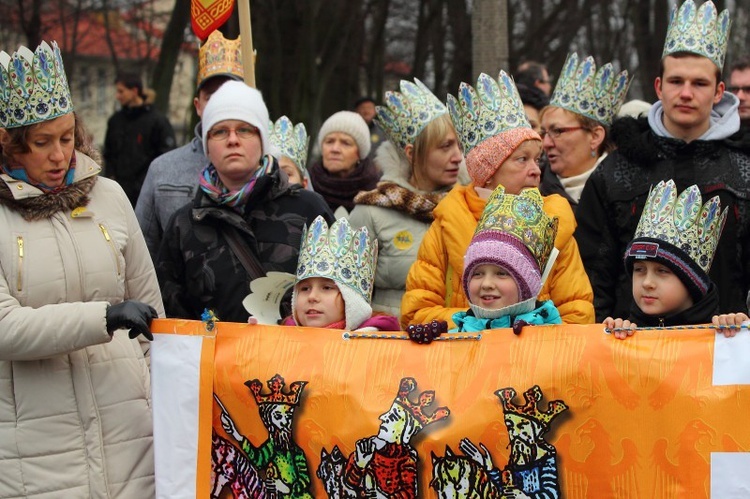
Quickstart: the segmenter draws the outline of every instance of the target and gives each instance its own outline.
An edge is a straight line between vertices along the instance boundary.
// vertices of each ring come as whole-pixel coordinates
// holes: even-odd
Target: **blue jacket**
[[[531,311],[514,316],[506,315],[493,319],[484,319],[476,317],[472,311],[460,312],[454,314],[452,318],[458,329],[451,329],[450,332],[475,332],[490,329],[508,328],[520,321],[523,321],[530,325],[559,324],[563,323],[560,315],[552,300],[547,300],[538,304],[538,307]]]

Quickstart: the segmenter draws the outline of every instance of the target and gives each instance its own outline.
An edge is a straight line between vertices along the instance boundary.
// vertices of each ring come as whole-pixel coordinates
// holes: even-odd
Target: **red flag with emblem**
[[[191,22],[193,31],[201,40],[205,40],[211,32],[217,29],[227,21],[231,14],[234,7],[234,0],[191,0]]]

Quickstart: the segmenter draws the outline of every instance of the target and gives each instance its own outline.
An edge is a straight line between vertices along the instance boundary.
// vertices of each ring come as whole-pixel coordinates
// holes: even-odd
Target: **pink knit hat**
[[[519,294],[519,301],[524,301],[537,296],[541,290],[542,285],[540,268],[533,256],[526,246],[516,236],[497,230],[485,230],[475,234],[464,257],[463,287],[467,297],[469,296],[469,282],[476,267],[483,264],[490,264],[500,266],[508,272],[517,285]]]
[[[524,141],[531,140],[536,140],[541,142],[541,138],[537,132],[530,128],[523,126],[506,130],[483,141],[471,150],[466,157],[466,164],[468,172],[476,186],[484,187],[501,166]]]

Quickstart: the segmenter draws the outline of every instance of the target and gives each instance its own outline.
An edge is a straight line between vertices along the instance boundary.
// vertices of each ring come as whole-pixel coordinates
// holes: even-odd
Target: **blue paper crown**
[[[457,97],[448,94],[448,109],[459,139],[462,145],[465,157],[475,147],[485,140],[495,136],[505,131],[521,127],[531,128],[525,113],[519,93],[511,77],[504,71],[500,71],[497,81],[483,72],[477,79],[476,91],[471,85],[461,82]]]
[[[51,46],[43,41],[34,52],[23,45],[11,55],[0,51],[0,128],[15,128],[53,119],[73,111],[73,106],[58,44],[53,41]]]
[[[579,63],[578,53],[571,53],[567,57],[551,99],[550,104],[584,116],[607,126],[611,123],[625,99],[629,85],[628,71],[624,70],[616,75],[612,63],[608,63],[597,69],[593,57],[589,56]]]
[[[289,158],[296,164],[303,174],[306,170],[306,165],[308,152],[309,138],[305,126],[301,123],[294,125],[288,117],[283,116],[275,122],[269,122],[270,138],[270,142],[278,149],[280,154]]]
[[[662,57],[678,52],[687,52],[706,57],[716,64],[718,68],[722,70],[726,54],[728,38],[731,23],[728,10],[723,11],[717,15],[717,10],[713,2],[707,1],[697,9],[693,0],[688,0],[678,9],[676,5],[672,9]]]

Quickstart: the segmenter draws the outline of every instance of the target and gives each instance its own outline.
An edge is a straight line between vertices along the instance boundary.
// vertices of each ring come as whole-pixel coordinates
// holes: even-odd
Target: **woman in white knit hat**
[[[212,309],[221,321],[247,322],[248,314],[241,303],[248,293],[250,282],[270,271],[295,273],[303,229],[321,214],[331,223],[333,218],[323,199],[316,193],[302,189],[298,184],[290,185],[286,175],[281,175],[276,159],[267,153],[271,148],[268,112],[260,92],[241,82],[229,81],[214,93],[203,111],[203,143],[208,159],[200,178],[199,189],[193,202],[178,210],[166,228],[157,263],[157,271],[168,316],[199,320],[204,309]]]
[[[314,190],[321,194],[333,211],[343,208],[346,212],[338,211],[336,216],[347,216],[354,206],[353,198],[360,192],[374,189],[381,175],[368,156],[371,147],[370,132],[365,120],[357,113],[349,111],[340,111],[329,117],[322,126],[318,135],[318,143],[322,156],[309,170]]]

